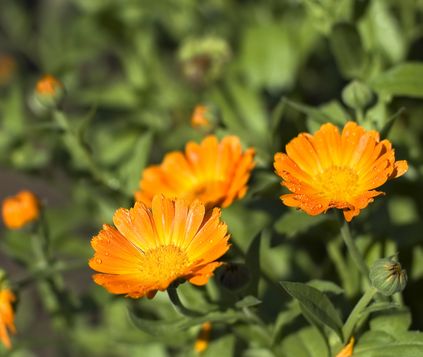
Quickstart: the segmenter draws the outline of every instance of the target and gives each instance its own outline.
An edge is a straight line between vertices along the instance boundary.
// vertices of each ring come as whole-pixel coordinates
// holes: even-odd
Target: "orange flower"
[[[199,200],[189,203],[181,199],[173,200],[158,195],[153,198],[151,209],[138,201],[132,209],[119,209],[115,214],[113,220],[116,228],[105,224],[99,234],[92,239],[91,244],[96,253],[89,263],[90,267],[103,274],[96,274],[92,277],[96,283],[105,287],[110,293],[126,295],[133,298],[147,297],[152,298],[158,290],[164,291],[173,281],[182,278],[196,285],[204,285],[221,262],[216,262],[229,248],[227,230],[227,226],[219,220],[220,211],[217,207],[211,212],[206,213],[205,207]]]
[[[197,105],[195,108],[191,118],[191,123],[192,127],[197,128],[208,127],[210,126],[210,122],[207,117],[208,109],[206,106],[202,105]]]
[[[0,290],[0,339],[6,348],[10,349],[12,345],[9,337],[8,332],[15,333],[16,331],[14,323],[14,313],[13,309],[12,304],[15,300],[15,296],[10,289],[4,288]]]
[[[349,343],[345,346],[343,348],[336,356],[337,357],[350,357],[353,355],[354,343],[355,342],[354,337],[351,337]]]
[[[378,132],[372,130],[367,131],[362,127],[353,122],[347,122],[340,135],[337,127],[329,123],[325,124],[313,135],[303,132],[286,145],[286,153],[276,153],[274,165],[276,172],[283,180],[282,185],[286,186],[292,193],[280,196],[283,202],[287,206],[300,208],[310,215],[315,215],[325,212],[330,208],[342,209],[346,220],[350,221],[377,196],[384,193],[373,189],[382,185],[388,180],[401,176],[408,170],[407,161],[395,161],[395,156],[391,144],[388,140],[380,140]]]
[[[12,56],[8,55],[0,55],[0,86],[2,86],[8,84],[12,78],[15,72],[16,68],[16,62]]]
[[[57,95],[58,91],[62,91],[64,87],[62,83],[56,78],[49,74],[47,74],[40,78],[36,84],[36,93],[42,95],[54,96]]]
[[[167,154],[161,164],[148,167],[144,171],[140,183],[140,190],[135,195],[136,200],[150,205],[152,197],[156,194],[161,193],[170,198],[181,197],[191,201],[198,198],[208,206],[215,206],[228,207],[235,199],[244,197],[247,189],[247,182],[254,165],[254,148],[249,148],[243,153],[239,138],[235,136],[227,136],[219,143],[215,136],[209,135],[199,144],[192,142],[187,143],[184,153],[175,151]]]
[[[200,353],[204,352],[207,348],[209,343],[212,326],[210,322],[206,322],[202,324],[201,329],[198,336],[194,346],[194,350],[198,353]]]
[[[16,196],[8,197],[3,201],[2,210],[3,219],[6,226],[11,229],[18,229],[22,227],[28,223],[35,220],[39,217],[40,212],[38,199],[32,192],[28,191],[20,191]]]

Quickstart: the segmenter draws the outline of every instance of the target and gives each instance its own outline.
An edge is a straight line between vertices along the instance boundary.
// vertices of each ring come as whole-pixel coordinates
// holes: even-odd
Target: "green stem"
[[[365,278],[369,281],[369,269],[367,265],[364,260],[363,256],[358,249],[352,237],[348,224],[342,217],[343,223],[341,223],[340,232],[343,239],[352,258],[354,262],[357,266]]]
[[[360,319],[361,318],[361,314],[364,308],[370,303],[374,296],[377,292],[377,288],[372,287],[367,290],[358,302],[350,314],[343,328],[344,340],[345,344],[348,342],[352,334],[353,334],[354,328]]]
[[[184,316],[189,317],[198,317],[202,316],[202,314],[196,311],[186,308],[181,301],[177,292],[177,283],[173,283],[168,287],[167,291],[169,298],[177,312]]]
[[[82,143],[80,138],[70,126],[64,113],[60,111],[55,111],[53,114],[54,119],[64,132],[64,136],[63,139],[66,146],[75,161],[83,162],[88,170],[95,179],[113,191],[117,191],[127,196],[127,193],[122,189],[118,180],[100,168],[94,160],[92,156],[83,143]]]

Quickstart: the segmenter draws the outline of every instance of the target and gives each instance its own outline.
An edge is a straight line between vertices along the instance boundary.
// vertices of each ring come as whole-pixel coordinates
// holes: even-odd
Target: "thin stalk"
[[[341,222],[340,232],[343,239],[352,258],[354,262],[358,268],[365,278],[369,281],[369,269],[367,265],[364,260],[363,256],[356,246],[355,242],[352,237],[349,227],[348,223],[344,219],[342,223]]]
[[[367,290],[358,302],[350,314],[348,318],[343,327],[344,342],[347,343],[352,335],[355,327],[361,317],[361,314],[364,309],[371,301],[377,292],[377,288],[372,287]]]
[[[179,297],[177,290],[177,283],[173,283],[168,287],[167,291],[169,298],[173,305],[176,311],[182,315],[188,317],[199,317],[203,315],[199,312],[189,309],[183,305],[183,304]]]

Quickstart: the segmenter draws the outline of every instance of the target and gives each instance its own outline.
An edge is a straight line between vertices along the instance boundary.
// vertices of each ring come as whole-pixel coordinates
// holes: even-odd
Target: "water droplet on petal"
[[[97,264],[102,264],[102,259],[98,258],[95,260]]]

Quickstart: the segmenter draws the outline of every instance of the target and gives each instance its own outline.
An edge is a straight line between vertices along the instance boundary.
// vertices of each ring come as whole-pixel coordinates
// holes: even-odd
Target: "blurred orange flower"
[[[49,74],[47,74],[40,78],[36,84],[36,93],[42,95],[47,95],[54,96],[56,95],[58,91],[62,91],[64,87],[62,83],[55,77]]]
[[[335,356],[338,357],[351,357],[353,354],[354,344],[355,340],[354,337],[351,337],[349,343],[343,347],[343,349]]]
[[[12,304],[15,300],[15,296],[10,289],[6,288],[0,289],[0,339],[6,348],[10,349],[12,345],[10,339],[8,332],[15,333],[16,331],[14,323],[14,312]]]
[[[207,348],[209,343],[212,326],[210,322],[206,322],[202,324],[201,329],[198,336],[196,341],[194,347],[195,352],[200,353],[204,352]]]
[[[136,200],[150,205],[152,197],[159,193],[171,198],[181,197],[190,201],[197,199],[205,203],[208,207],[215,206],[227,207],[236,199],[242,198],[245,194],[247,189],[247,184],[251,171],[255,165],[253,160],[255,152],[252,147],[243,152],[239,138],[235,136],[227,136],[219,142],[216,136],[210,135],[203,139],[201,143],[188,142],[185,148],[185,153],[175,151],[167,154],[161,164],[148,167],[143,172],[140,182],[140,190],[135,195]]]
[[[175,280],[182,278],[196,285],[205,285],[215,269],[222,263],[214,261],[219,258],[229,249],[227,227],[220,219],[220,209],[216,208],[211,212],[206,213],[205,206],[197,200],[189,203],[182,199],[172,200],[160,195],[153,197],[151,209],[138,201],[132,209],[119,209],[115,214],[113,220],[116,228],[105,224],[99,234],[92,239],[91,243],[96,255],[88,262],[91,268],[101,273],[93,276],[94,281],[107,289],[110,293],[126,295],[133,298],[140,298],[145,296],[152,298],[158,290],[163,291]]]
[[[300,208],[310,215],[317,215],[326,211],[330,208],[342,209],[346,220],[350,221],[377,196],[384,193],[373,189],[382,185],[388,180],[401,176],[407,171],[408,167],[406,160],[395,161],[395,154],[391,144],[388,140],[380,140],[379,133],[373,130],[367,131],[352,121],[345,124],[341,135],[335,125],[329,123],[325,124],[313,135],[306,133],[301,133],[286,145],[286,153],[276,153],[274,165],[277,174],[283,179],[282,184],[288,188],[292,193],[280,196],[283,202],[287,206]]]
[[[191,123],[192,127],[197,128],[205,127],[209,127],[210,123],[207,117],[208,108],[206,106],[202,105],[197,105],[194,109],[194,111],[191,118]]]
[[[8,84],[12,78],[15,72],[17,66],[15,60],[12,56],[8,55],[0,55],[0,86],[2,86]]]
[[[4,200],[2,206],[2,214],[5,226],[11,229],[18,229],[22,227],[28,223],[35,220],[39,217],[40,212],[39,203],[37,198],[32,192],[28,191],[21,191],[15,196],[9,197]]]

